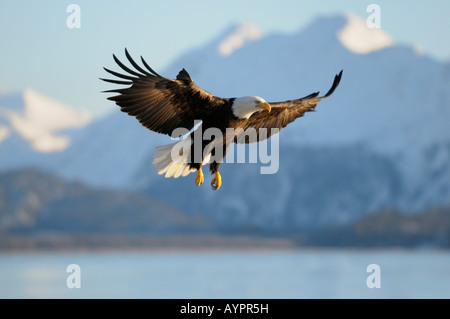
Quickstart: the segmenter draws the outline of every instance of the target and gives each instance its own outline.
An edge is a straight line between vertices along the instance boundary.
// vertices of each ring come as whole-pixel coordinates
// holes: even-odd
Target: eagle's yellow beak
[[[271,107],[269,103],[265,102],[263,103],[261,103],[260,106],[261,108],[269,112],[270,114],[271,110]]]

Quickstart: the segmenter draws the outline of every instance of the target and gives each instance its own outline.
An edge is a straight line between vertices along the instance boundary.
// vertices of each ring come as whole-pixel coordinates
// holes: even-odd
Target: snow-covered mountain
[[[27,87],[23,92],[11,94],[5,93],[0,96],[0,169],[43,164],[47,158],[46,154],[61,152],[68,148],[72,141],[74,130],[78,130],[88,124],[91,120],[91,114],[86,110],[76,110],[65,104],[48,97]]]
[[[166,179],[156,174],[151,163],[155,146],[172,142],[169,137],[149,132],[134,119],[118,111],[115,105],[110,105],[115,111],[108,117],[91,123],[82,129],[64,151],[46,155],[45,168],[71,180],[80,180],[94,186],[135,189],[142,190],[191,212],[204,211],[226,227],[242,227],[281,230],[347,222],[384,207],[396,207],[411,210],[450,204],[450,66],[431,59],[411,46],[399,45],[382,29],[369,29],[362,18],[352,15],[320,17],[307,27],[292,34],[263,34],[254,24],[246,23],[232,27],[212,41],[179,57],[167,70],[155,71],[173,79],[181,68],[186,68],[196,83],[213,94],[226,97],[258,94],[269,102],[301,97],[319,90],[325,92],[331,85],[334,75],[344,68],[341,84],[332,97],[320,103],[315,113],[308,113],[280,133],[280,162],[278,174],[262,176],[259,171],[260,164],[225,164],[221,166],[223,185],[217,193],[210,190],[208,177],[200,188],[195,187],[193,175],[179,179]],[[0,145],[2,168],[14,161],[4,151],[16,148],[22,143],[35,144],[24,138],[12,145],[11,126],[6,126],[0,112]],[[135,52],[128,48],[132,55],[142,55],[151,63],[151,52]]]

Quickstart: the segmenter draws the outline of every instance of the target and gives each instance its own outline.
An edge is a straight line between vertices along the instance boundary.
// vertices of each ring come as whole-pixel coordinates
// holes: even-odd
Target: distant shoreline
[[[0,235],[0,253],[11,252],[41,252],[64,251],[121,251],[126,250],[141,251],[175,251],[194,250],[198,251],[219,250],[290,250],[299,248],[292,240],[284,238],[272,238],[256,236],[242,235],[218,235],[214,234],[158,235],[134,235],[92,234],[39,234],[37,235]]]
[[[420,245],[414,246],[389,244],[383,245],[338,245],[324,244],[320,245],[309,242],[301,242],[293,238],[271,237],[237,234],[233,235],[213,234],[99,234],[92,233],[88,234],[76,233],[72,234],[46,233],[44,234],[28,234],[0,235],[0,254],[14,253],[91,252],[188,252],[224,252],[228,251],[259,252],[270,251],[317,250],[334,250],[338,249],[349,250],[395,250],[399,249],[404,250],[448,250],[446,246]]]

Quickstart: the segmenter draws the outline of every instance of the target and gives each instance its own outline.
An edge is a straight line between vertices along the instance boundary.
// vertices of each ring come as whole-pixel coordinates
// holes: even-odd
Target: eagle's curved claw
[[[211,186],[213,190],[218,190],[221,186],[222,183],[221,176],[219,173],[220,172],[215,172],[215,176],[212,180],[211,182]]]
[[[199,186],[204,182],[204,176],[202,170],[202,168],[200,167],[197,173],[195,180],[196,185]]]

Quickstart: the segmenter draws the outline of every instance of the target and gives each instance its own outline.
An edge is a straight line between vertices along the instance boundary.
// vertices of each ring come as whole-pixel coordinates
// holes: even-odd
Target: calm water
[[[358,250],[300,250],[277,252],[121,252],[60,253],[0,254],[0,298],[450,298],[450,251]],[[68,289],[66,281],[71,274],[65,271],[70,263],[80,266],[80,288]],[[366,282],[371,273],[366,272],[369,264],[380,265],[380,288],[368,288]]]

